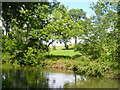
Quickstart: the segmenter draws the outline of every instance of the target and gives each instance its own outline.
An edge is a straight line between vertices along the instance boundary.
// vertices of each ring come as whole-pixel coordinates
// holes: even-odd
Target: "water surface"
[[[24,67],[18,67],[6,65],[2,65],[2,88],[118,88],[119,85],[118,80],[114,80],[108,79],[101,77],[88,77],[82,76],[75,74],[72,72],[65,71],[61,70],[53,69],[47,68],[49,69],[44,68],[40,68]]]

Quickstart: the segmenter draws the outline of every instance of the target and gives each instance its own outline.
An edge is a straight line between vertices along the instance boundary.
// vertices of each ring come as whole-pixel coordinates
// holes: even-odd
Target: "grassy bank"
[[[56,59],[46,59],[46,60],[41,62],[42,66],[43,67],[54,68],[66,70],[70,70],[74,71],[79,74],[89,76],[105,76],[109,78],[116,78],[120,77],[118,75],[119,70],[115,68],[118,68],[118,65],[116,63],[110,62],[103,62],[93,61],[89,61],[86,57],[82,56],[83,57],[80,57],[76,59],[63,59],[65,58],[58,59],[54,60]]]
[[[41,62],[41,63],[43,67],[54,68],[61,69],[72,70],[79,74],[83,75],[96,76],[105,76],[109,78],[119,78],[119,74],[117,73],[120,73],[119,68],[120,68],[118,64],[119,63],[114,62],[110,62],[106,61],[107,62],[103,61],[105,62],[95,59],[97,60],[90,60],[88,56],[84,56],[78,52],[76,52],[74,51],[74,47],[73,45],[67,50],[63,47],[65,46],[58,46],[57,45],[56,50],[53,50],[51,46],[51,48],[50,55],[52,56],[47,57],[49,58],[45,60]]]

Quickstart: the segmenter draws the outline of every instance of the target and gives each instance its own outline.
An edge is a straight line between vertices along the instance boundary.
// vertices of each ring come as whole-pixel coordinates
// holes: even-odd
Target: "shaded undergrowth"
[[[50,54],[45,56],[47,57],[45,58],[50,59],[56,59],[57,60],[62,58],[63,59],[76,59],[81,57],[82,55],[77,54],[73,56],[65,55],[56,55]]]

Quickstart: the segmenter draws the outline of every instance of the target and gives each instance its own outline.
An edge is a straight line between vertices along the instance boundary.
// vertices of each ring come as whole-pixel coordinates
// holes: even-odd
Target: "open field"
[[[63,46],[56,46],[56,50],[53,50],[53,47],[50,48],[50,54],[54,55],[58,55],[69,56],[82,55],[80,53],[75,51],[74,49],[74,45],[70,45],[72,46],[69,46],[69,49],[65,49],[65,47]]]

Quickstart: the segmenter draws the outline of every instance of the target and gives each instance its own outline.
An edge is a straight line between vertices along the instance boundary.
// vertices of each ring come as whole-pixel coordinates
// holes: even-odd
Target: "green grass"
[[[74,51],[74,45],[70,46],[69,45],[69,49],[65,49],[65,47],[63,46],[56,46],[56,50],[53,50],[53,47],[51,47],[50,54],[54,55],[58,55],[69,56],[74,56],[80,54],[78,55],[82,55],[78,52]]]

